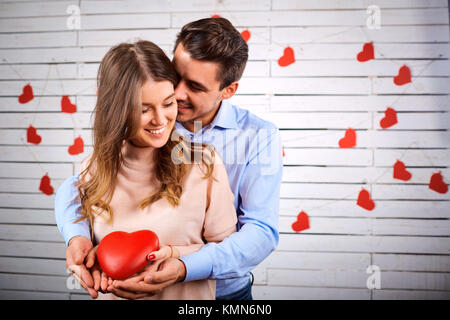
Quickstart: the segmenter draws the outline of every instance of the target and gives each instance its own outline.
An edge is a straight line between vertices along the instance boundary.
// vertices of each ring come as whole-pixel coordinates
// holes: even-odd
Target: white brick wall
[[[285,153],[280,212],[280,242],[277,250],[255,269],[254,297],[258,299],[450,299],[450,196],[432,191],[427,187],[432,174],[440,170],[447,185],[450,177],[449,95],[450,79],[449,13],[447,0],[376,0],[372,1],[304,0],[251,0],[49,1],[1,1],[0,8],[0,299],[87,299],[83,290],[71,290],[66,286],[67,275],[64,266],[64,244],[55,224],[53,213],[54,195],[46,196],[38,190],[41,177],[47,172],[55,191],[65,178],[77,172],[80,162],[91,150],[90,113],[95,103],[96,70],[101,59],[111,45],[141,38],[158,43],[170,57],[176,33],[187,22],[216,14],[228,18],[241,31],[250,30],[250,59],[234,102],[277,124],[281,129]],[[397,158],[403,161],[413,176],[407,183],[392,178],[392,167]],[[381,7],[381,29],[369,29],[366,24],[369,4]],[[362,186],[369,191],[376,204],[375,210],[366,211],[355,204]],[[412,84],[394,86],[392,79],[404,63],[412,70]],[[368,265],[377,265],[381,272],[381,289],[367,289]],[[397,111],[398,123],[385,131],[378,125],[388,105]],[[339,149],[338,142],[349,127],[357,131],[357,146],[351,149]],[[81,30],[68,30],[68,5],[80,6]],[[310,216],[310,229],[295,234],[291,226],[302,209]],[[355,59],[365,42],[374,43],[375,60],[362,63]],[[68,155],[67,148],[79,134],[85,142],[85,152],[77,156]],[[296,62],[281,68],[277,62],[287,45],[294,49]],[[17,99],[26,83],[32,84],[35,98],[27,104],[19,104]],[[78,109],[75,114],[60,113],[60,98],[67,94]],[[42,137],[41,145],[26,143],[26,130],[31,123]]]

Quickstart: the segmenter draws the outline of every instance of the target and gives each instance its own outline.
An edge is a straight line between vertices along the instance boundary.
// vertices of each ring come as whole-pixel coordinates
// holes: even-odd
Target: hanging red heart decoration
[[[61,100],[61,112],[66,113],[75,113],[76,111],[76,105],[71,103],[70,98],[67,96],[63,96]]]
[[[398,160],[397,160],[395,164],[394,165],[393,178],[401,180],[406,181],[410,180],[412,175],[409,171],[407,171],[404,163]]]
[[[363,208],[370,211],[374,209],[375,205],[375,202],[371,199],[370,194],[368,191],[363,188],[360,192],[357,201],[357,205],[358,205]]]
[[[30,143],[38,145],[42,141],[42,137],[41,136],[37,134],[36,128],[31,125],[27,128],[27,142]]]
[[[371,42],[367,43],[366,42],[363,46],[363,50],[357,54],[357,60],[360,62],[365,62],[375,58],[374,54],[374,50],[373,43]]]
[[[50,178],[49,177],[47,172],[41,179],[40,182],[39,190],[45,194],[48,195],[52,195],[54,190],[51,184]]]
[[[294,50],[290,47],[289,46],[284,49],[283,57],[282,55],[278,60],[278,64],[282,67],[285,67],[295,62]]]
[[[429,186],[430,189],[442,194],[443,194],[447,193],[448,189],[448,185],[443,181],[443,175],[442,177],[440,170],[438,173],[434,173],[431,177],[430,179]]]
[[[297,219],[292,225],[292,229],[296,232],[299,232],[310,228],[309,222],[309,218],[307,214],[303,211],[302,211],[298,214]]]
[[[354,129],[350,128],[346,130],[345,135],[342,139],[339,140],[339,144],[338,142],[340,148],[351,148],[355,146],[356,144],[356,132]]]
[[[30,84],[24,85],[22,93],[18,98],[19,103],[24,104],[30,101],[34,98],[33,90]]]
[[[117,231],[110,233],[103,238],[97,248],[97,258],[101,268],[110,278],[117,280],[122,280],[127,278],[138,272],[148,263],[147,256],[150,253],[159,249],[159,240],[156,234],[149,230],[141,230],[135,232],[129,233],[121,231]]]
[[[76,155],[84,152],[84,143],[82,138],[80,137],[76,137],[78,138],[74,139],[74,144],[70,146],[69,145],[68,152],[71,155]]]
[[[246,42],[248,42],[251,36],[251,34],[249,30],[247,28],[245,31],[244,29],[241,33],[241,35],[245,41]]]
[[[388,107],[385,111],[385,117],[380,120],[380,125],[382,129],[385,129],[390,127],[398,123],[397,116],[395,109]]]
[[[411,82],[411,72],[409,68],[405,65],[403,65],[399,70],[399,72],[397,76],[395,76],[393,80],[396,85],[400,86]]]

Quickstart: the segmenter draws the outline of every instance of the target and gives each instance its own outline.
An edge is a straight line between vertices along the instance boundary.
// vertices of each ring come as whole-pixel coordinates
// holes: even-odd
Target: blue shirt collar
[[[223,100],[215,117],[211,123],[211,128],[215,127],[216,126],[228,129],[236,129],[237,127],[237,120],[236,118],[237,116],[235,111],[231,104],[231,102],[227,100]]]

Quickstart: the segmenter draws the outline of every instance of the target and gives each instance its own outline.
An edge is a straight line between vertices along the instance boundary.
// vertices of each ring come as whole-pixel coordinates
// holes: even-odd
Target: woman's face
[[[140,124],[137,134],[131,141],[134,145],[141,147],[148,147],[159,148],[165,145],[169,138],[177,116],[177,103],[174,94],[174,85],[169,81],[159,81],[147,80],[142,87],[141,96],[142,106]]]

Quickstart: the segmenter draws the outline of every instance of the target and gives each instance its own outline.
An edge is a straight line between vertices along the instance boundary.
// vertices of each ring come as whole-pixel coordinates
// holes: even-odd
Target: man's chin
[[[180,114],[180,112],[177,116],[176,120],[180,123],[184,123],[187,122],[192,121],[192,116],[190,115]]]

